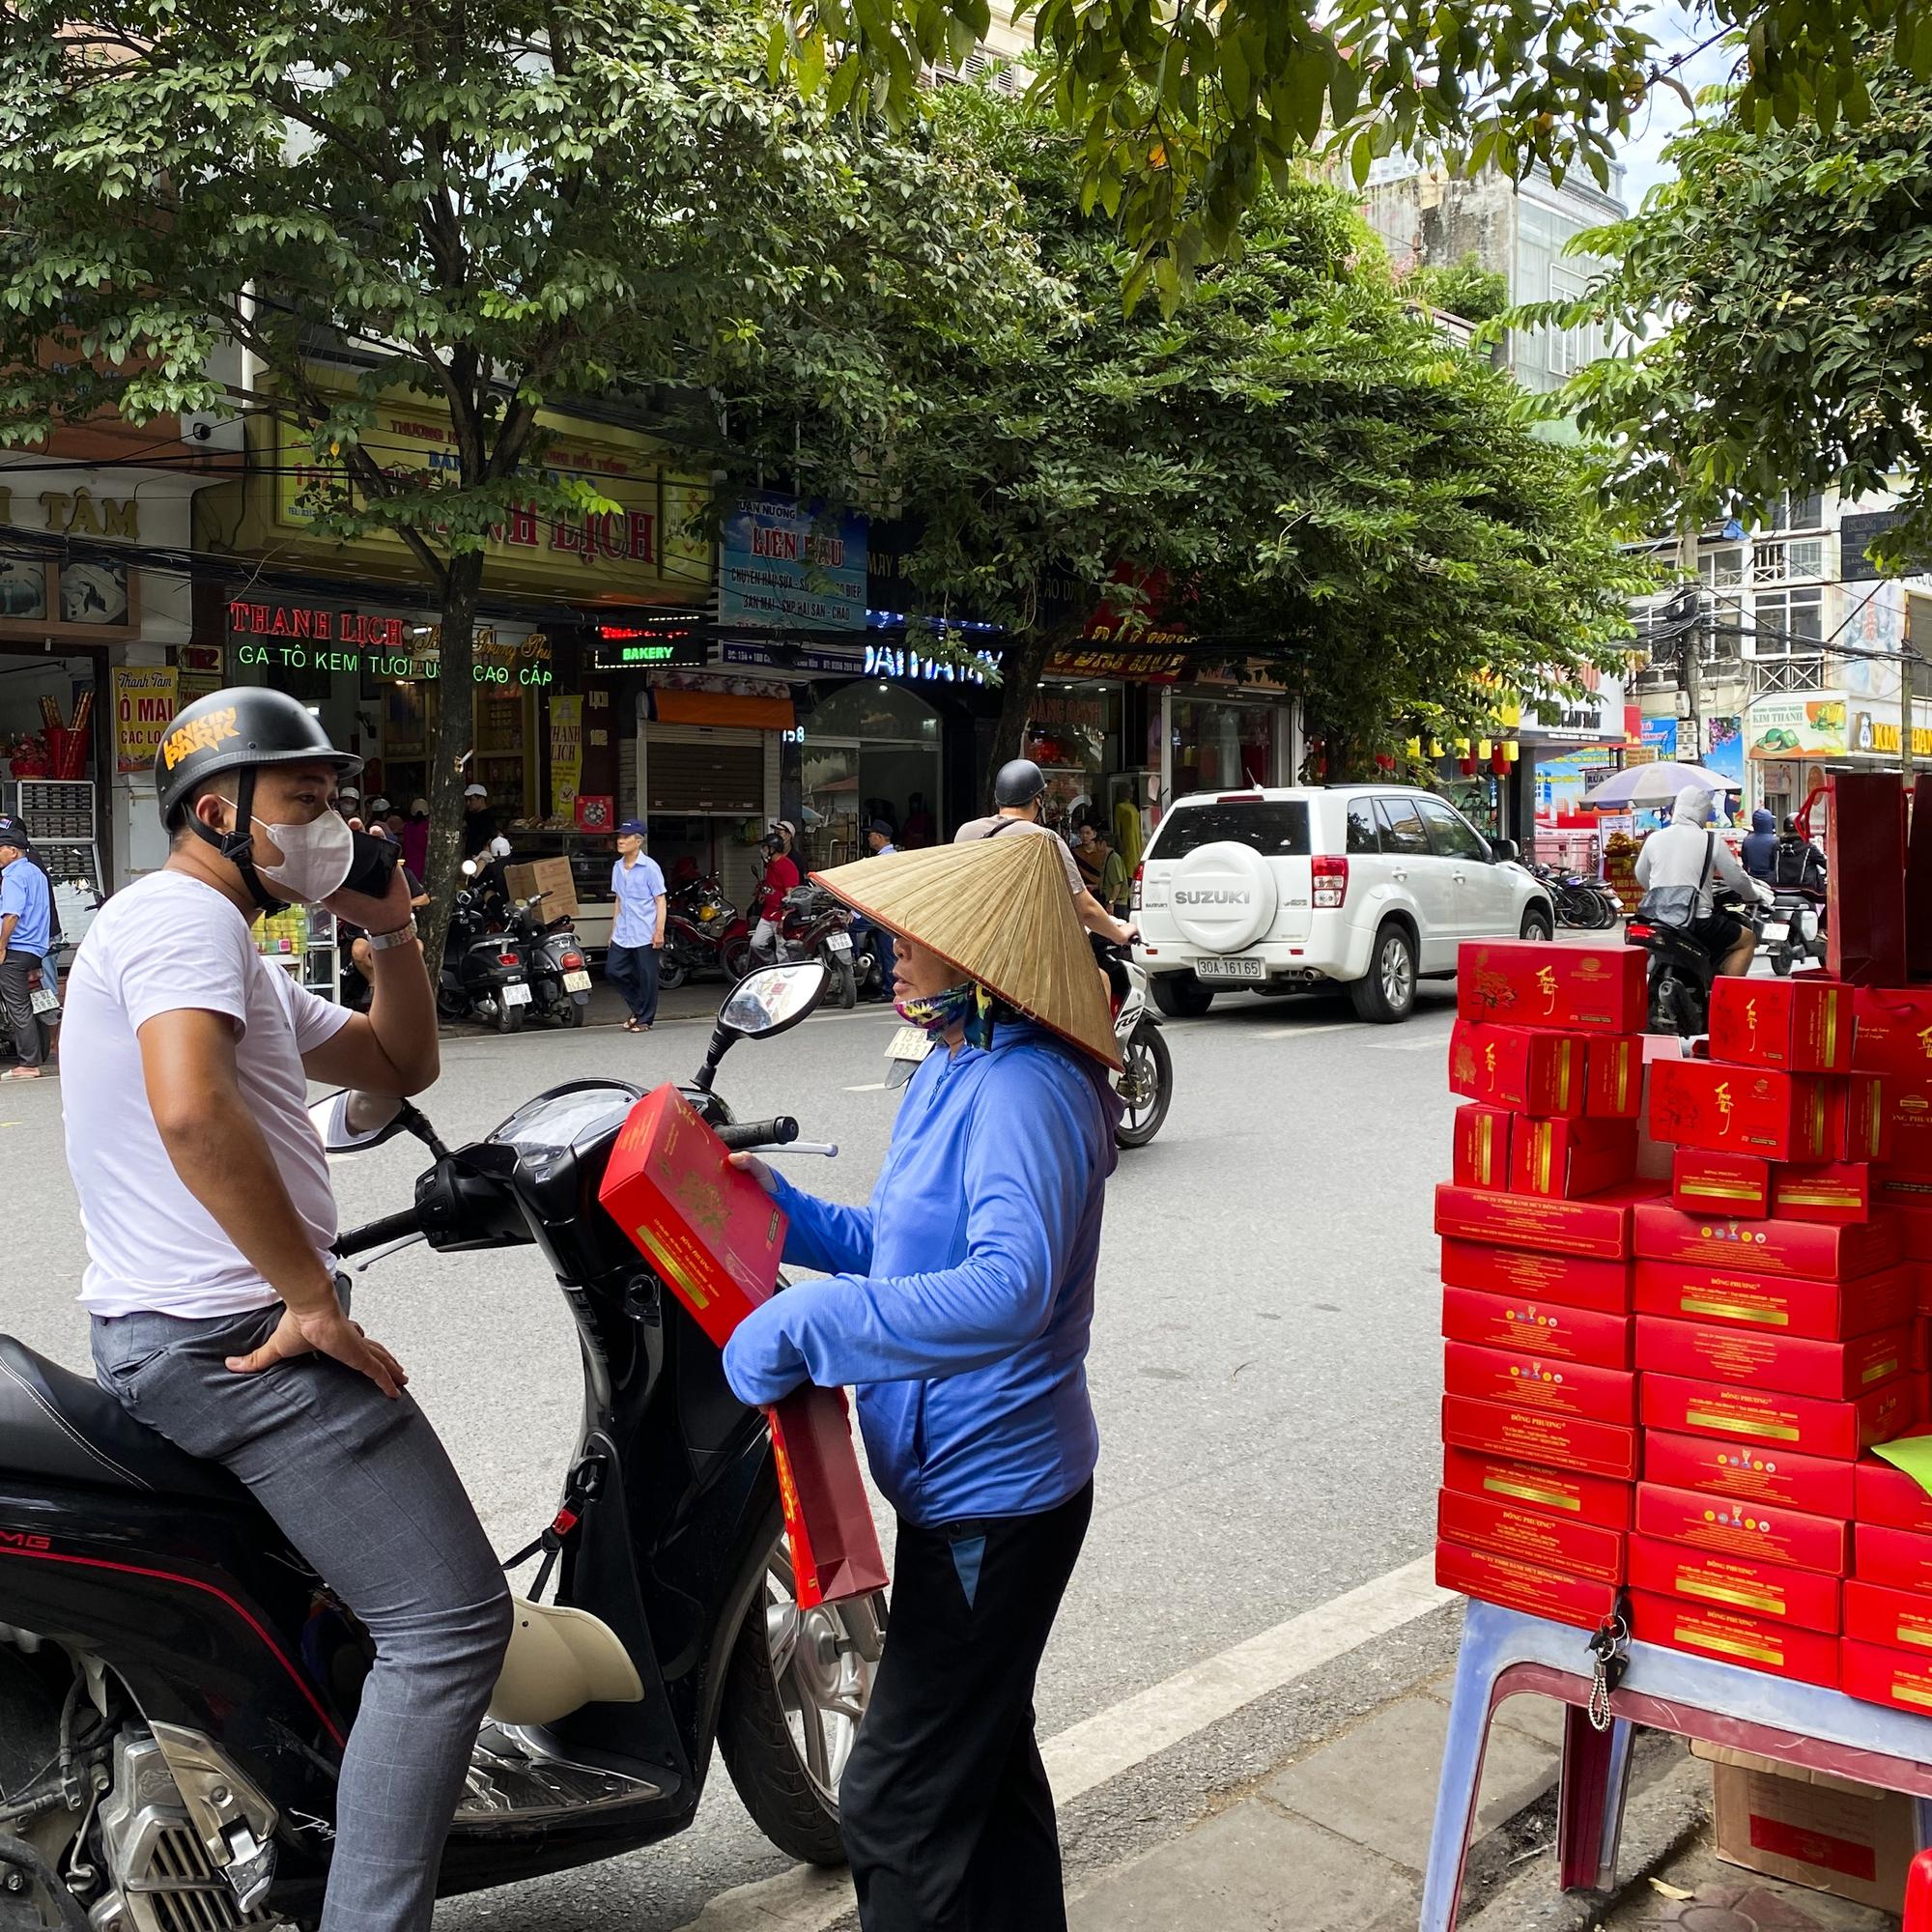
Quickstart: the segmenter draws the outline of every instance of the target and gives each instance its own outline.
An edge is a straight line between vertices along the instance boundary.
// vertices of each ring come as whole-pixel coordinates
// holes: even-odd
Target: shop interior
[[[100,664],[95,653],[73,650],[63,653],[0,642],[0,810],[25,816],[36,841],[35,856],[53,883],[63,932],[70,945],[77,942],[109,877],[105,854],[101,745],[112,743],[112,720],[99,714]]]
[[[932,705],[903,684],[863,680],[844,687],[817,705],[805,721],[801,763],[805,838],[813,866],[834,866],[864,856],[864,828],[875,817],[894,825],[897,841],[909,845],[936,842],[942,835],[937,803],[941,796],[941,718]]]

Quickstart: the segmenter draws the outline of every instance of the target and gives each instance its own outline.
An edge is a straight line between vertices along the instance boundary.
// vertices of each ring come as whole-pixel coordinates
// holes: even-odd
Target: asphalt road
[[[1152,1147],[1123,1153],[1110,1189],[1091,1375],[1104,1440],[1094,1527],[1042,1671],[1037,1713],[1047,1736],[1418,1556],[1430,1546],[1436,1467],[1437,1309],[1430,1190],[1447,1169],[1451,1101],[1443,1076],[1453,988],[1430,984],[1412,1020],[1392,1030],[1359,1026],[1346,1002],[1226,996],[1207,1018],[1169,1026],[1178,1087],[1172,1113]],[[523,1253],[440,1260],[416,1249],[357,1278],[357,1314],[407,1364],[501,1549],[523,1544],[551,1514],[580,1408],[577,1346],[554,1284]],[[1118,1857],[1193,1818],[1206,1789],[1281,1755],[1319,1713],[1382,1694],[1406,1668],[1439,1667],[1441,1644],[1425,1631],[1366,1647],[1297,1695],[1269,1698],[1086,1798],[1065,1822],[1071,1865]],[[440,1926],[672,1932],[716,1893],[784,1868],[743,1813],[721,1767],[690,1833],[621,1861],[443,1907]],[[802,1181],[837,1198],[864,1199],[887,1143],[897,1096],[881,1086],[892,1020],[866,1009],[817,1017],[785,1037],[738,1046],[718,1082],[741,1117],[794,1112],[808,1136],[840,1143],[837,1161],[790,1157]],[[85,1367],[84,1321],[72,1299],[83,1254],[50,1079],[0,1097],[7,1328],[59,1359]],[[683,1020],[639,1039],[608,1030],[450,1041],[442,1079],[424,1105],[446,1140],[480,1135],[534,1092],[563,1080],[611,1073],[646,1084],[696,1065],[706,1029]],[[408,1140],[336,1164],[344,1226],[406,1203],[418,1163]]]

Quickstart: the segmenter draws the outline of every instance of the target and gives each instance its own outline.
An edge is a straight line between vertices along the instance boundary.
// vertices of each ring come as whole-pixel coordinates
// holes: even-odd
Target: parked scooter
[[[1709,1031],[1709,1000],[1719,962],[1689,929],[1633,917],[1626,928],[1627,942],[1648,952],[1648,1031],[1691,1037]],[[1761,902],[1747,903],[1721,892],[1716,895],[1715,909],[1738,919],[1761,936],[1767,909]]]
[[[506,929],[523,960],[530,995],[529,1011],[547,1023],[569,1029],[584,1025],[590,997],[590,975],[572,920],[567,916],[546,922],[540,904],[549,894],[541,893],[512,905]]]
[[[853,962],[852,915],[850,908],[820,884],[808,883],[790,889],[784,895],[778,931],[777,955],[781,962],[820,958],[838,988],[838,1004],[847,1010],[857,1006],[858,990]]]
[[[668,895],[667,908],[667,934],[659,964],[660,986],[672,991],[700,973],[717,972],[732,982],[742,978],[752,965],[750,923],[729,899],[715,875],[684,881]]]
[[[1538,864],[1529,868],[1549,890],[1559,925],[1575,929],[1609,929],[1622,918],[1621,901],[1601,882],[1577,872],[1557,872],[1554,868]]]
[[[1173,1064],[1162,1033],[1160,1014],[1149,997],[1149,974],[1134,958],[1130,947],[1116,947],[1096,941],[1094,949],[1110,982],[1116,1041],[1122,1059],[1122,1067],[1112,1082],[1125,1108],[1116,1131],[1117,1145],[1123,1149],[1144,1147],[1155,1137],[1166,1117],[1173,1095]]]
[[[410,1104],[338,1093],[314,1110],[331,1152],[366,1151],[408,1130],[432,1152],[410,1207],[344,1236],[343,1256],[426,1243],[445,1255],[523,1246],[557,1276],[582,1344],[583,1405],[559,1511],[541,1546],[549,1557],[519,1607],[509,1660],[477,1745],[439,1877],[443,1897],[625,1855],[692,1824],[717,1742],[751,1816],[786,1856],[831,1865],[841,1859],[836,1796],[883,1646],[881,1598],[800,1610],[793,1589],[768,1427],[730,1394],[718,1351],[596,1197],[612,1146],[641,1090],[596,1079],[560,1086],[528,1101],[483,1141],[450,1151]],[[333,1842],[338,1766],[368,1670],[368,1637],[242,1484],[152,1433],[94,1383],[0,1336],[0,1924],[136,1932],[314,1924]],[[823,995],[823,970],[807,963],[762,973],[729,996],[689,1097],[737,1149],[793,1142],[795,1122],[732,1123],[710,1080],[735,1039],[774,1036],[805,1018]],[[555,1570],[555,1605],[536,1603]]]
[[[481,869],[474,859],[464,861],[463,873],[471,883],[459,891],[445,945],[438,991],[439,1013],[444,1020],[473,1020],[494,1026],[500,1034],[520,1033],[532,999],[525,959],[512,935],[497,929],[499,922],[492,918],[491,894],[481,882]]]

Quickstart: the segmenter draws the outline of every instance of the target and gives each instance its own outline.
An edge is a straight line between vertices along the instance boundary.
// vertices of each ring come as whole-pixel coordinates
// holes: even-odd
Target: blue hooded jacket
[[[807,1380],[824,1386],[857,1385],[859,1417],[873,1478],[902,1517],[923,1526],[991,1516],[1040,1514],[1074,1495],[1092,1476],[1099,1446],[1085,1378],[1106,1179],[1113,1170],[1118,1104],[1102,1068],[1035,1025],[1001,1025],[989,1049],[935,1047],[912,1075],[869,1205],[862,1209],[824,1202],[778,1178],[777,1199],[790,1218],[784,1261],[830,1274],[780,1293],[741,1322],[724,1350],[725,1375],[741,1401],[768,1405]]]
[[[1769,883],[1775,882],[1777,840],[1776,816],[1769,810],[1761,808],[1752,813],[1752,829],[1741,841],[1741,857],[1746,869],[1751,876]]]

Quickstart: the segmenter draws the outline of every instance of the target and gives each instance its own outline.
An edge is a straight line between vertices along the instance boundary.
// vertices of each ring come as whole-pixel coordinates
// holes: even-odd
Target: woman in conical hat
[[[1032,1732],[1035,1673],[1091,1519],[1097,1435],[1084,1377],[1105,1190],[1119,1108],[1107,1076],[1118,1061],[1108,1006],[1051,840],[1021,837],[870,858],[813,876],[896,938],[895,987],[899,1014],[934,1038],[907,1088],[886,1161],[867,1208],[841,1207],[807,1195],[752,1156],[740,1156],[790,1216],[785,1260],[827,1274],[775,1297],[741,1323],[724,1351],[725,1374],[742,1401],[768,1405],[801,1384],[854,1385],[871,1472],[899,1516],[891,1627],[869,1706],[840,1785],[841,1823],[866,1932],[1055,1932],[1065,1925],[1052,1796]]]

